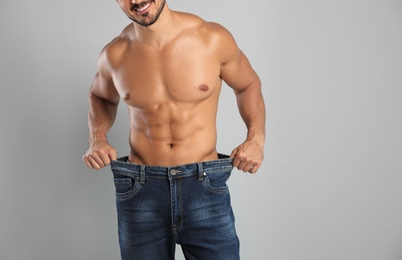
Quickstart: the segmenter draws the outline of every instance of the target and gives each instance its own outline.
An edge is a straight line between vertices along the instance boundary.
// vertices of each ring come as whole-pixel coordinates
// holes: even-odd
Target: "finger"
[[[235,167],[238,168],[241,161],[235,158],[234,159],[232,164],[234,168]]]
[[[247,172],[251,172],[253,168],[253,165],[249,164],[246,164],[242,170],[242,171],[246,173]]]
[[[99,156],[102,161],[104,167],[105,166],[110,164],[110,160],[111,160],[108,154],[102,153],[100,153]]]
[[[95,159],[93,158],[89,155],[87,157],[87,164],[90,168],[91,169],[99,170],[101,168]]]
[[[94,168],[98,170],[99,169],[104,167],[105,166],[102,160],[98,154],[96,153],[97,154],[93,154],[89,155],[90,161]]]
[[[251,165],[247,163],[242,161],[242,162],[239,164],[238,169],[244,172],[248,172],[250,170],[251,166]]]
[[[243,153],[238,151],[237,151],[235,155],[234,156],[233,166],[238,168],[239,169],[243,169],[245,165],[246,163],[247,165],[247,161]]]
[[[240,158],[236,156],[233,161],[233,166],[236,167],[240,170],[243,168],[244,168],[245,164],[245,162],[240,159]]]
[[[259,166],[257,165],[253,165],[249,171],[249,172],[253,174],[257,172],[259,168]]]
[[[235,156],[233,162],[233,166],[238,168],[242,167],[240,166],[242,163],[242,161],[239,157]]]
[[[245,159],[240,163],[238,168],[244,172],[246,172],[255,173],[258,169],[260,165],[257,161],[249,159]]]
[[[89,161],[87,156],[84,156],[83,159],[84,163],[86,164],[88,168],[93,169],[93,167],[91,163]]]

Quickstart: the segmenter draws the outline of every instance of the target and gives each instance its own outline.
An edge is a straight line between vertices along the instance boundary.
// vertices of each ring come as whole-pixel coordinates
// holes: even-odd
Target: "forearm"
[[[107,134],[109,130],[113,124],[115,120],[117,112],[117,104],[111,103],[104,100],[100,98],[91,92],[89,94],[89,104],[88,121],[90,136],[90,140],[89,138],[90,143],[97,140],[103,140],[103,141],[107,140]]]
[[[265,140],[265,130],[266,114],[264,100],[261,91],[261,83],[259,79],[256,79],[251,85],[242,91],[236,93],[237,101],[240,114],[248,130],[247,140],[256,140],[263,144]]]

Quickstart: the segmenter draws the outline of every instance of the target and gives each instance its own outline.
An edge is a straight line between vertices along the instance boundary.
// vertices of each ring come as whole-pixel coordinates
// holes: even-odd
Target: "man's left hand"
[[[257,172],[261,165],[263,160],[264,155],[264,151],[263,144],[259,142],[251,140],[252,141],[246,141],[232,151],[230,158],[233,158],[233,166],[244,172],[248,172],[253,174]]]

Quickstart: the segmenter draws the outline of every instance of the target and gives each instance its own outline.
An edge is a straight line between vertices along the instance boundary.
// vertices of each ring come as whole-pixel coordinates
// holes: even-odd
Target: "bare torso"
[[[130,120],[129,142],[131,149],[128,161],[147,165],[168,166],[218,159],[216,148],[217,139],[216,122],[218,102],[223,80],[233,90],[236,97],[238,109],[248,131],[246,140],[232,150],[233,166],[245,172],[256,173],[262,163],[265,135],[265,109],[260,80],[228,30],[218,24],[206,22],[194,15],[171,11],[164,0],[144,1],[119,0],[118,2],[123,11],[133,22],[124,29],[122,33],[102,50],[98,62],[98,70],[89,93],[89,104],[88,119],[90,134],[89,142],[90,147],[82,158],[89,168],[99,170],[118,158],[116,150],[107,140],[107,134],[116,117],[117,109],[120,99],[127,103]]]
[[[167,44],[161,47],[151,46],[132,39],[133,29],[131,24],[108,47],[113,83],[120,97],[128,106],[130,121],[130,135],[129,139],[131,150],[128,161],[141,164],[166,166],[217,159],[216,142],[216,117],[219,95],[222,83],[220,76],[221,63],[214,47],[214,38],[210,31],[210,25],[199,18],[183,15],[183,19],[192,20],[186,28],[181,28],[176,36]]]

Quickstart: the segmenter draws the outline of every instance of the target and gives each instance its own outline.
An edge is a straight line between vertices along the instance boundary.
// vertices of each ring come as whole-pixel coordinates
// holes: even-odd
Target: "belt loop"
[[[140,184],[143,185],[145,184],[145,166],[143,165],[141,165],[140,174]]]
[[[204,174],[202,162],[198,162],[200,163],[197,163],[198,169],[198,179],[199,181],[203,181],[204,179]]]

